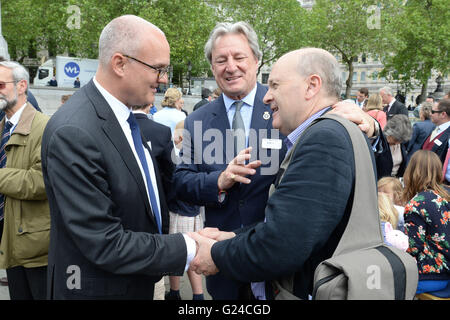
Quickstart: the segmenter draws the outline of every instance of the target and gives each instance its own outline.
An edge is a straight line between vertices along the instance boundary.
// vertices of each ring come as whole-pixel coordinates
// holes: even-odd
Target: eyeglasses
[[[168,74],[170,67],[170,65],[162,68],[158,68],[148,64],[133,57],[123,54],[123,56],[124,56],[135,61],[140,63],[158,72],[158,79],[162,79],[166,74]]]
[[[7,83],[16,83],[19,81],[9,81],[7,82],[0,82],[0,90],[5,88]]]
[[[437,113],[441,113],[444,111],[436,110],[431,110],[432,115],[433,114]]]

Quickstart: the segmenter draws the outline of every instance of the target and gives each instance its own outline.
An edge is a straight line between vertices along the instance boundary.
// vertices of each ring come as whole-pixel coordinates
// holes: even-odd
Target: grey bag
[[[317,266],[314,276],[313,300],[398,300],[413,299],[417,288],[418,278],[418,272],[416,260],[409,254],[396,248],[384,244],[378,210],[376,183],[369,151],[363,135],[356,125],[338,116],[326,114],[313,122],[311,126],[323,119],[332,119],[342,124],[347,130],[352,141],[355,159],[355,188],[352,209],[347,226],[332,257],[322,262]],[[299,299],[293,295],[293,276],[272,282],[277,294],[274,299]],[[286,168],[290,159],[287,159]]]

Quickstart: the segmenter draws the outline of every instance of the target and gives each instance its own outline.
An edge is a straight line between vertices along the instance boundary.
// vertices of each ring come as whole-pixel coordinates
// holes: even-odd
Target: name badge
[[[264,138],[266,139],[262,139],[262,148],[267,149],[281,149],[282,147],[282,140],[280,139],[268,139]]]
[[[441,146],[442,144],[443,143],[439,140],[437,138],[434,142],[437,146]]]

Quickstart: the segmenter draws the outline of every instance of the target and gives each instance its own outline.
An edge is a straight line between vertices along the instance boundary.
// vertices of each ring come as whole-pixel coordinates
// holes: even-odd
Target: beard
[[[6,96],[0,94],[0,110],[3,111],[4,111],[11,108],[15,106],[17,102],[17,92],[15,96],[13,99],[9,100],[8,100]]]

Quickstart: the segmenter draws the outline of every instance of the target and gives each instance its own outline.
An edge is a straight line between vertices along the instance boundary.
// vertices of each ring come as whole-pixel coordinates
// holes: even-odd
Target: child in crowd
[[[408,237],[402,232],[393,227],[398,225],[398,213],[393,204],[390,198],[387,194],[379,192],[378,195],[378,204],[381,224],[381,228],[383,236],[384,242],[388,245],[393,246],[404,251],[406,251],[408,247]]]
[[[383,177],[378,181],[377,185],[379,193],[383,193],[387,195],[390,199],[394,206],[394,207],[398,213],[398,224],[392,226],[396,229],[403,231],[404,225],[404,204],[402,196],[403,192],[403,187],[401,182],[398,178],[392,177]]]

